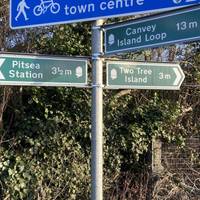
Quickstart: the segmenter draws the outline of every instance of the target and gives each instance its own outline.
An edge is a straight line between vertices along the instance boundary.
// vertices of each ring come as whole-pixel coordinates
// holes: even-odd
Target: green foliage
[[[170,140],[176,140],[175,134],[173,132],[169,132],[169,128],[176,120],[180,113],[180,108],[179,103],[173,104],[167,99],[162,99],[156,92],[151,98],[149,95],[149,99],[142,99],[141,102],[137,102],[137,98],[143,98],[138,93],[136,97],[136,95],[132,94],[120,97],[119,99],[113,98],[109,100],[109,106],[106,107],[107,115],[105,121],[106,132],[107,130],[105,149],[108,149],[108,156],[106,162],[111,165],[107,168],[107,172],[111,169],[122,171],[125,171],[133,169],[137,166],[137,162],[145,165],[146,161],[145,157],[148,158],[148,151],[152,141],[152,137],[161,137]],[[114,172],[111,170],[110,175]]]
[[[50,54],[55,53],[59,55],[77,55],[81,56],[86,55],[90,55],[91,53],[91,32],[90,27],[87,23],[82,24],[78,23],[79,24],[65,25],[61,25],[54,28],[47,33],[41,34],[43,35],[40,34],[37,41],[36,42],[35,48],[39,50],[40,53]]]
[[[51,136],[40,137],[34,140],[32,138],[28,137],[23,138],[24,148],[16,155],[16,149],[19,149],[18,145],[14,146],[15,150],[4,151],[4,153],[1,157],[2,162],[0,163],[1,181],[3,188],[4,197],[8,197],[14,200],[23,199],[37,199],[37,197],[44,199],[54,199],[58,197],[62,199],[80,199],[84,194],[86,200],[89,195],[89,170],[88,161],[82,152],[81,147],[70,138],[67,134],[56,133]]]
[[[89,102],[87,98],[88,92],[83,90],[72,93],[73,89],[59,88],[51,88],[47,89],[41,88],[26,88],[23,94],[21,105],[15,105],[16,112],[15,121],[11,128],[10,135],[5,134],[4,141],[9,140],[1,146],[0,179],[2,187],[2,191],[4,198],[8,197],[14,200],[21,199],[37,199],[38,196],[44,199],[54,199],[58,197],[62,199],[79,199],[83,197],[87,199],[89,195],[90,186],[89,169],[89,158],[87,150],[87,143],[84,143],[84,137],[88,139],[88,116],[82,114],[90,112],[86,108]],[[85,99],[80,101],[81,97],[85,97]],[[80,135],[83,131],[84,136]],[[80,117],[77,112],[81,113]],[[79,138],[83,138],[82,142]],[[86,125],[81,127],[81,124]]]
[[[4,198],[8,197],[12,199],[36,199],[38,195],[43,199],[53,199],[57,196],[61,199],[88,199],[90,191],[90,135],[91,95],[90,91],[85,89],[57,88],[31,88],[25,87],[21,93],[17,93],[18,97],[12,103],[12,107],[7,108],[7,115],[5,115],[5,121],[9,121],[10,116],[14,114],[14,118],[13,123],[4,124],[9,133],[2,133],[5,142],[1,144],[1,149],[0,177]],[[165,138],[169,140],[176,140],[175,134],[172,131],[170,137],[169,127],[176,121],[181,109],[178,102],[172,104],[171,100],[163,98],[159,93],[152,92],[140,93],[133,93],[116,97],[118,93],[107,91],[104,97],[105,101],[104,106],[106,115],[104,115],[104,157],[105,185],[111,185],[114,175],[119,176],[122,172],[133,171],[139,171],[148,164],[149,156],[149,149],[152,137],[156,136]]]

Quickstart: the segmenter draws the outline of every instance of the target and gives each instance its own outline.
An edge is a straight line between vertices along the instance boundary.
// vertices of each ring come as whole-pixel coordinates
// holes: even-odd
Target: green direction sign
[[[36,56],[20,55],[4,54],[0,54],[0,85],[19,85],[42,86],[70,86],[81,87],[86,86],[87,82],[87,59],[75,58],[76,57],[67,59],[63,57],[56,57]]]
[[[187,8],[178,11],[174,11],[159,15],[155,15],[154,17],[149,17],[143,18],[139,20],[133,20],[129,22],[116,24],[115,25],[105,26],[105,54],[109,54],[140,49],[149,47],[153,47],[160,46],[166,44],[172,44],[180,42],[189,41],[194,41],[200,39],[200,7]]]
[[[135,89],[151,89],[172,90],[178,90],[180,87],[185,77],[185,76],[181,68],[178,64],[170,63],[147,63],[116,61],[109,61],[106,63],[107,69],[107,88],[118,89],[126,89],[130,88]]]

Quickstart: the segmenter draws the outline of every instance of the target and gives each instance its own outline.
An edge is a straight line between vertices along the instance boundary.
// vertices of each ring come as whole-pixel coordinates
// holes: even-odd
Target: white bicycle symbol
[[[60,6],[57,2],[56,4],[53,0],[41,0],[41,1],[40,5],[35,6],[33,10],[34,15],[36,16],[40,16],[40,15],[45,13],[49,7],[51,12],[51,13],[56,14],[60,11]]]

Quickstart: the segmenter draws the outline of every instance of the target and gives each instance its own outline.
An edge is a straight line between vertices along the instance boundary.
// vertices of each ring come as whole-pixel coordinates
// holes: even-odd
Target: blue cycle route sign
[[[126,16],[134,14],[138,14],[155,11],[159,11],[177,8],[180,7],[199,3],[200,0],[141,0],[10,0],[10,25],[12,29],[22,28],[44,26],[49,25],[69,23],[84,21],[89,21],[98,19],[103,18],[108,18],[113,17]]]

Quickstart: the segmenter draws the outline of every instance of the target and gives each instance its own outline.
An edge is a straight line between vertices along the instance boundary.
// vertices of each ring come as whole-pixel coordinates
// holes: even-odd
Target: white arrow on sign
[[[176,75],[176,78],[173,84],[174,86],[178,85],[182,77],[182,76],[179,70],[177,69],[179,68],[173,68],[174,71]]]
[[[0,69],[1,67],[5,61],[6,60],[1,58],[0,61]],[[4,79],[2,80],[6,79],[5,78],[1,71],[0,72],[0,80]]]

